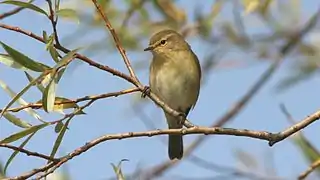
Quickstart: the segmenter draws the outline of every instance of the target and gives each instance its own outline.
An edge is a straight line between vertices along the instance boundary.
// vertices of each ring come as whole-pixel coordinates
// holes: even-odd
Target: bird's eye
[[[161,45],[165,45],[167,41],[165,40],[161,40],[160,43]]]

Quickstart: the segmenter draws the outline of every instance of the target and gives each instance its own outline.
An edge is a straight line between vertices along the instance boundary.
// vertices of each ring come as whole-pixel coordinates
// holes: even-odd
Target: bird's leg
[[[186,118],[187,115],[185,113],[179,112],[179,116],[178,114],[179,120],[179,124],[181,124],[183,126],[185,122]]]
[[[142,91],[141,98],[145,98],[146,96],[150,94],[151,90],[149,86],[145,86],[143,90]]]

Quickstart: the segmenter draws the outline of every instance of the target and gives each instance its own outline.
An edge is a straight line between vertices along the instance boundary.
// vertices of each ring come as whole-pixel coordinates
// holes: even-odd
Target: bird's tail
[[[176,158],[180,160],[182,158],[183,154],[183,139],[182,135],[169,135],[169,139],[168,152],[169,158],[172,160]],[[166,117],[169,129],[175,129],[182,128],[182,126],[177,118],[168,114],[166,114]]]

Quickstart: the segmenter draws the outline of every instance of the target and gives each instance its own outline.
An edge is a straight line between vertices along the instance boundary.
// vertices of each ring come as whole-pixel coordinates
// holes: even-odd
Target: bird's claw
[[[143,90],[142,91],[141,98],[145,98],[146,96],[150,94],[151,90],[149,86],[145,86]]]

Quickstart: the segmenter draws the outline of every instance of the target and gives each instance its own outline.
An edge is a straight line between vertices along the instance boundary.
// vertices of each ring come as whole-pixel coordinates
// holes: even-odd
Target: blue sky
[[[273,90],[279,79],[290,73],[285,63],[280,69],[248,105],[227,127],[277,132],[285,128],[289,125],[279,108],[279,103],[284,103],[292,114],[295,119],[299,120],[316,111],[319,107],[318,93],[320,89],[318,76],[313,78],[281,94],[275,94]],[[167,148],[161,141],[165,136],[148,138],[137,138],[104,142],[68,162],[66,167],[74,180],[91,179],[98,180],[110,177],[114,174],[110,163],[116,163],[123,159],[129,159],[129,162],[123,163],[123,171],[129,173],[138,168],[146,168],[159,163],[167,159]],[[242,150],[248,152],[258,160],[267,164],[272,160],[279,176],[290,179],[295,177],[307,168],[304,158],[300,155],[299,151],[289,139],[283,141],[270,148],[267,142],[248,138],[229,136],[211,136],[193,153],[196,155],[214,163],[237,167],[242,167],[235,155],[236,150]],[[77,117],[73,120],[60,148],[59,155],[63,155],[102,135],[116,133],[147,130],[145,126],[135,114],[131,104],[140,94],[116,97],[98,101],[84,111],[88,114]],[[189,117],[195,124],[206,126],[211,124],[228,110],[247,90],[267,67],[268,63],[262,63],[258,65],[245,68],[218,70],[206,76],[207,82],[202,88],[196,108],[190,113]],[[64,77],[58,87],[58,95],[72,99],[90,94],[93,95],[116,91],[132,87],[129,83],[121,79],[83,64],[76,67]],[[52,64],[53,62],[45,51],[45,45],[20,34],[1,29],[0,34],[0,40],[33,58],[39,61]],[[40,35],[43,30],[51,32],[50,22],[44,17],[27,10],[6,19],[2,23],[20,27]],[[51,126],[38,132],[26,147],[27,149],[49,154],[57,135]],[[45,162],[36,158],[19,154],[12,163],[8,171],[9,176],[17,175],[43,165]],[[18,93],[27,83],[24,73],[0,64],[0,78]],[[164,176],[177,175],[203,177],[213,176],[219,173],[199,168],[188,161],[184,161],[172,169]],[[111,53],[107,52],[89,58],[125,72],[126,68],[118,52]],[[149,116],[157,128],[166,128],[162,111],[147,100],[149,105],[145,108],[137,108]],[[311,16],[317,9],[320,3],[312,0],[307,0],[302,3],[302,16],[304,20]],[[201,61],[206,53],[210,48],[204,46],[197,38],[189,38],[189,42]],[[20,130],[2,118],[0,124],[0,139]],[[78,28],[76,24],[61,21],[58,27],[60,38],[72,33]],[[319,123],[314,123],[303,131],[310,140],[319,148],[317,141],[317,131],[320,127]],[[146,56],[151,58],[151,54],[143,52],[141,48],[140,52],[127,52],[129,58],[133,63]],[[41,94],[34,88],[22,97],[29,102],[40,100]],[[178,3],[189,13],[193,13],[195,1],[178,1]],[[9,102],[10,98],[4,91],[0,89],[0,106],[3,107]],[[0,148],[0,160],[3,164],[13,151]],[[136,72],[142,82],[146,84],[148,80],[148,69]],[[19,113],[20,117],[34,124],[39,123],[24,113]],[[104,31],[94,31],[88,38],[99,39]],[[185,148],[197,136],[189,135],[184,138]],[[43,117],[53,120],[59,116],[42,113]],[[11,6],[0,5],[0,13],[9,10]],[[264,170],[263,163],[253,172],[259,172]],[[210,5],[202,5],[204,11],[209,11]],[[251,28],[251,32],[262,31],[258,28]],[[234,52],[232,58],[237,57],[237,52]],[[105,39],[109,42],[113,39]],[[287,57],[286,62],[291,61]]]

